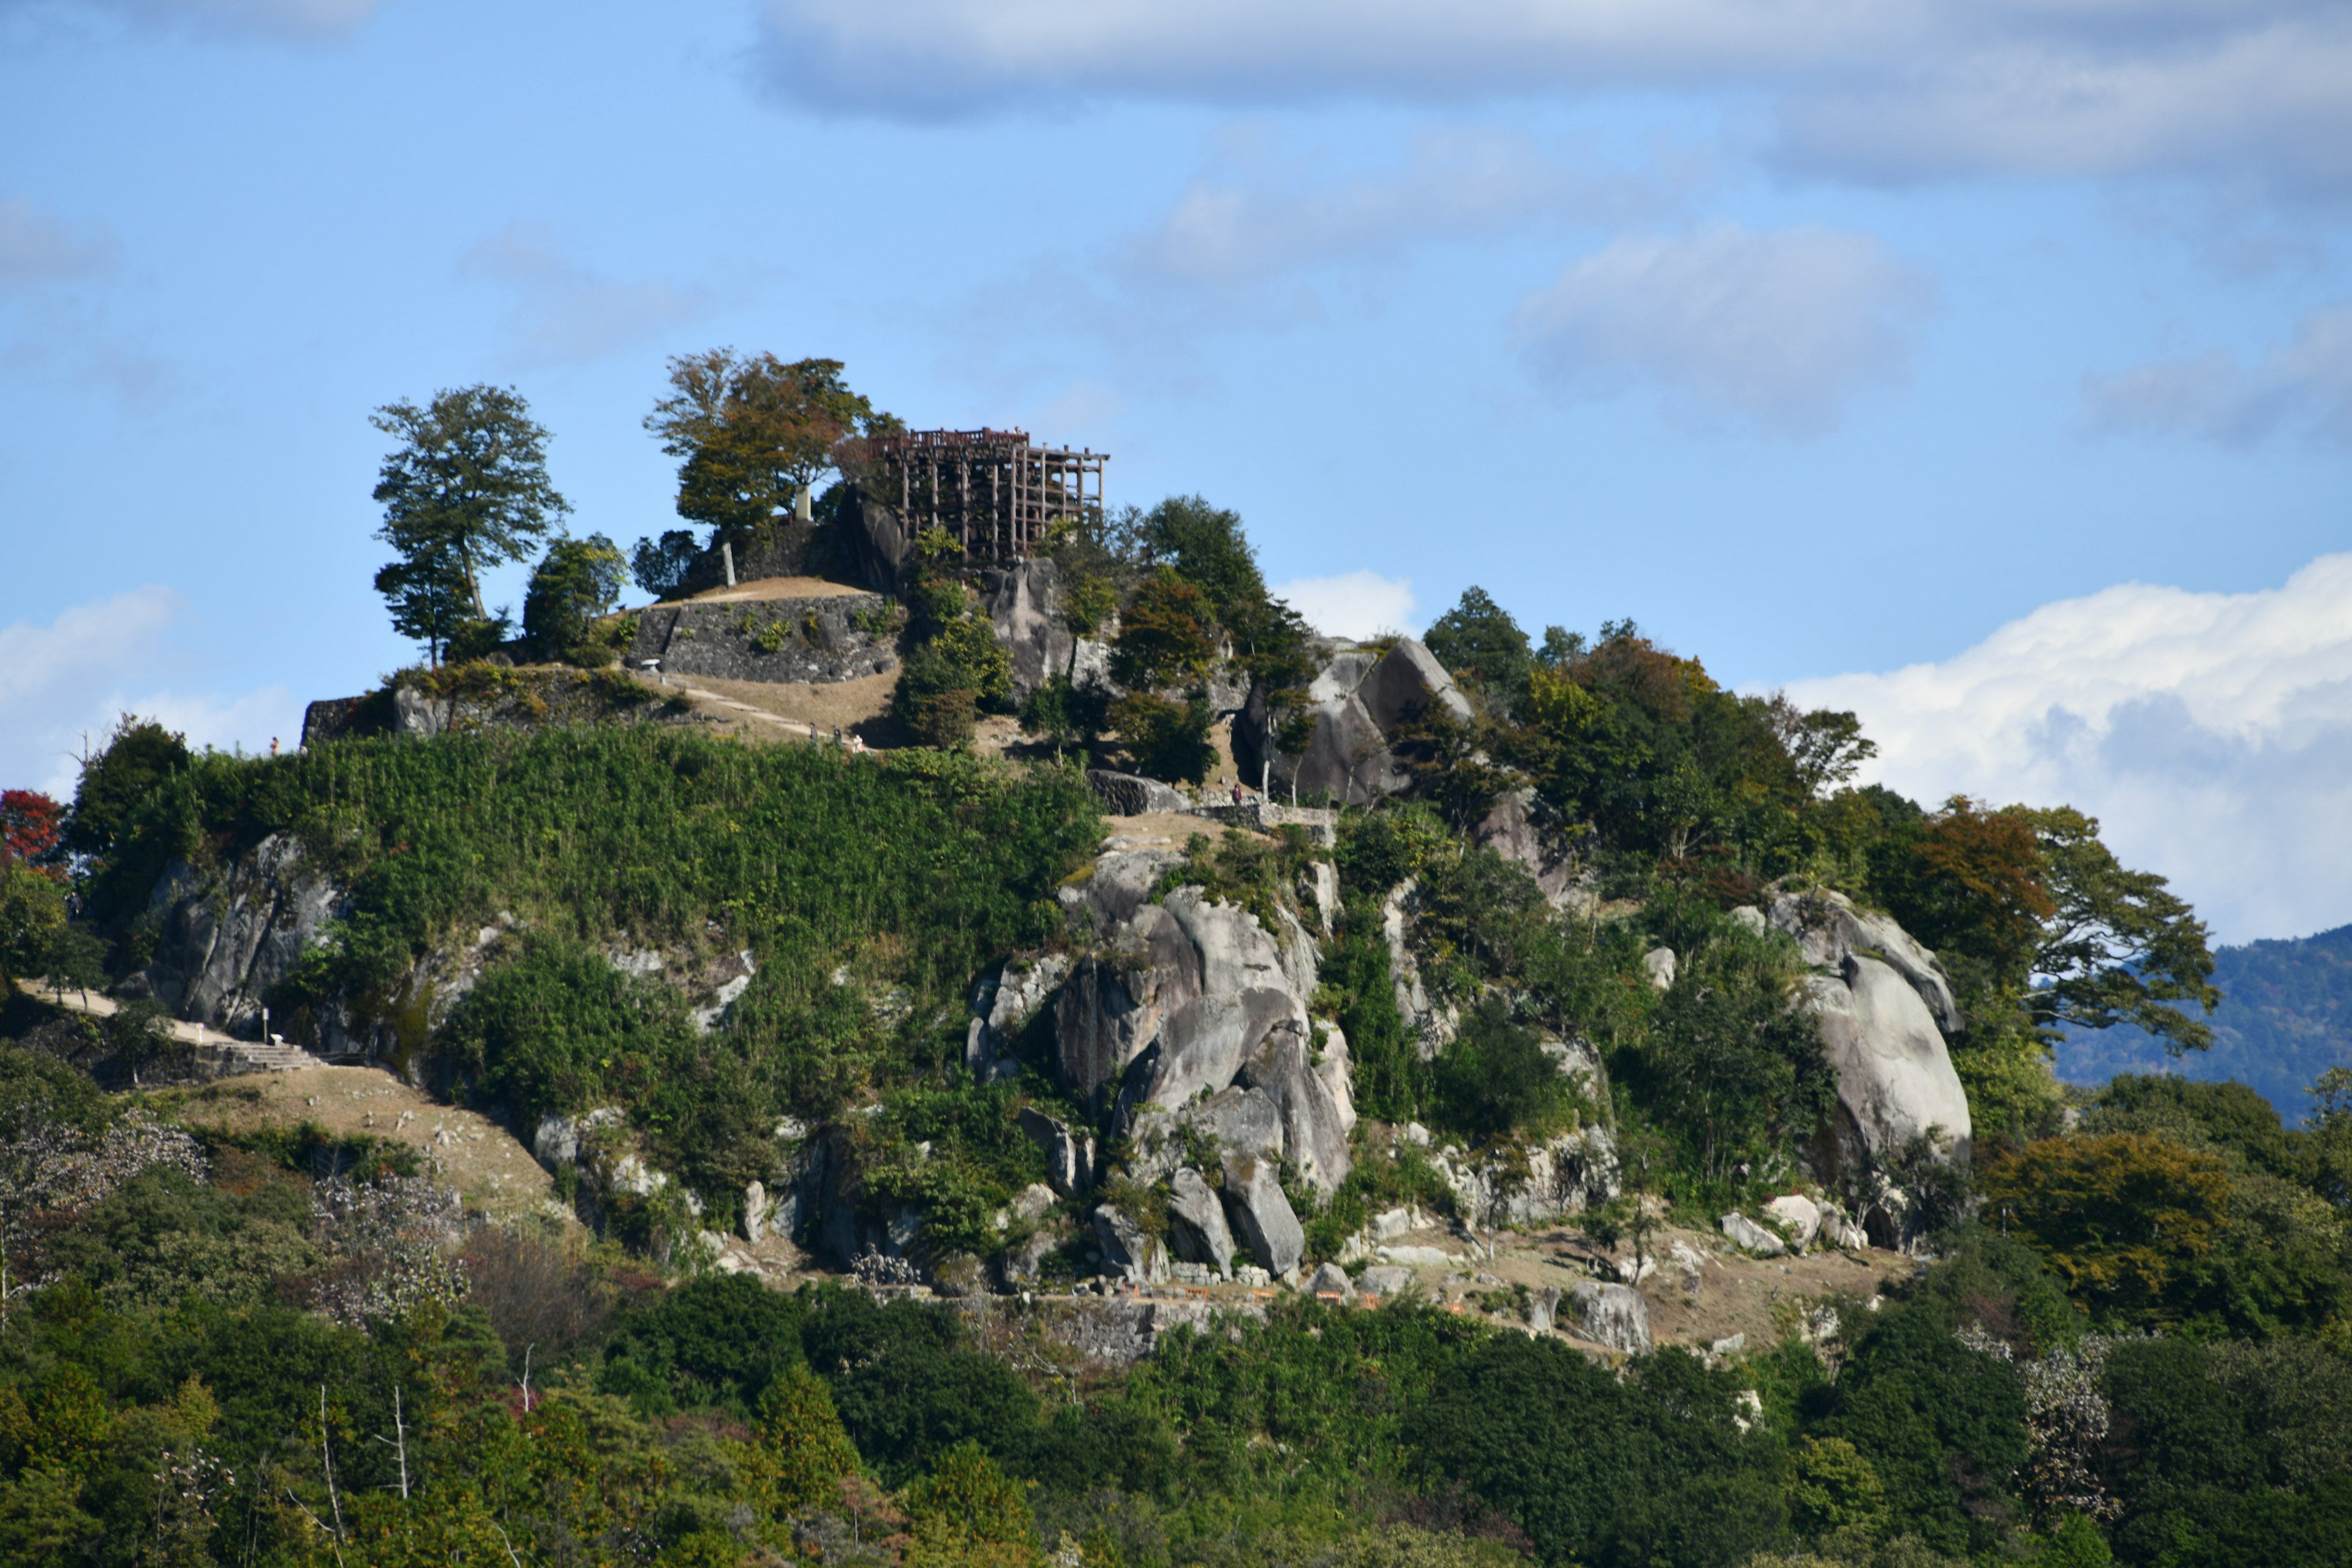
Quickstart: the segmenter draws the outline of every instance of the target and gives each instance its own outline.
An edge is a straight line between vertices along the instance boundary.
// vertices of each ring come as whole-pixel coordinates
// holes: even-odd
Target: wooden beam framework
[[[1024,431],[984,429],[974,431],[932,430],[875,437],[867,445],[867,494],[895,506],[913,531],[940,526],[954,535],[968,554],[1001,558],[1026,556],[1055,521],[1071,517],[1096,527],[1103,519],[1103,466],[1108,454],[1036,446]]]

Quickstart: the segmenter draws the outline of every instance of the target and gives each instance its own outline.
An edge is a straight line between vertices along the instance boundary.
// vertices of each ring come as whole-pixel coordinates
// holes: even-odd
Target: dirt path
[[[690,596],[685,603],[714,603],[858,595],[873,592],[868,589],[819,578],[802,576],[782,576],[743,581],[731,587],[717,587]]]

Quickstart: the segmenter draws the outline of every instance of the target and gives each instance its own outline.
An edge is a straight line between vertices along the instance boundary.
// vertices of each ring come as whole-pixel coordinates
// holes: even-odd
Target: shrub
[[[559,539],[552,542],[530,580],[523,606],[522,628],[542,649],[569,662],[593,667],[610,662],[614,651],[594,623],[615,605],[625,582],[625,563],[618,548],[605,535],[593,534],[584,539]]]
[[[1147,692],[1130,692],[1112,701],[1107,718],[1118,732],[1134,771],[1146,776],[1175,783],[1200,783],[1216,766],[1217,755],[1210,736],[1213,716],[1205,700],[1195,696],[1179,702]]]

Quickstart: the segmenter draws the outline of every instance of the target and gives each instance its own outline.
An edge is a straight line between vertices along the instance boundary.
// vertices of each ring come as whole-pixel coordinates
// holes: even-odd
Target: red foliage
[[[62,831],[63,806],[47,795],[33,790],[13,789],[0,792],[0,866],[16,859],[37,860],[55,849]]]

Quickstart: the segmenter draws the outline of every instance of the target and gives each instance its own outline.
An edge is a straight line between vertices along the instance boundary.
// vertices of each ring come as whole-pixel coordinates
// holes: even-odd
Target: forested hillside
[[[2314,1110],[2308,1088],[2332,1068],[2352,1067],[2352,925],[2300,939],[2266,941],[2214,950],[2214,983],[2224,994],[2211,1019],[2215,1043],[2210,1050],[2176,1058],[2168,1057],[2160,1039],[2129,1025],[2099,1032],[2070,1032],[2058,1047],[2056,1071],[2066,1081],[2094,1086],[2123,1072],[2173,1072],[2197,1080],[2243,1082],[2263,1094],[2288,1121],[2300,1121]]]

